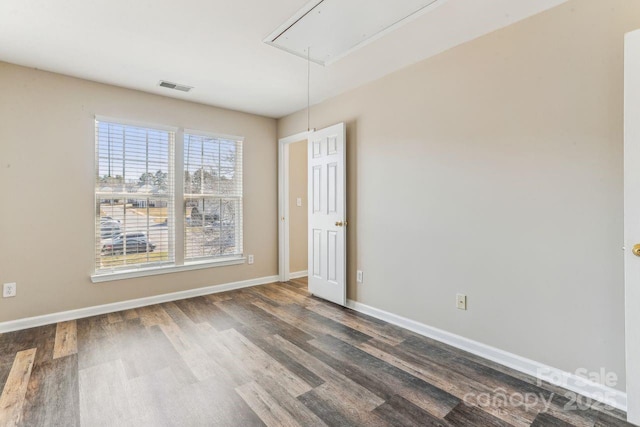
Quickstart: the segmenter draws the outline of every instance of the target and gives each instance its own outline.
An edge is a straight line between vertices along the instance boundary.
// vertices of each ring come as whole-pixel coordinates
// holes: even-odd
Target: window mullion
[[[126,171],[126,163],[127,159],[126,152],[126,130],[123,126],[122,137],[122,180],[123,187],[125,183]],[[127,229],[127,218],[126,201],[123,205],[123,218],[124,228],[125,234]],[[127,239],[123,237],[123,252],[124,258],[126,261],[127,247]],[[122,189],[124,192],[124,187]]]
[[[174,178],[174,201],[173,199],[174,220],[169,232],[173,237],[175,262],[176,265],[183,265],[185,257],[185,221],[186,207],[184,195],[184,175],[185,171],[184,164],[184,131],[180,128],[175,134],[175,142],[170,165],[174,170],[173,176]]]

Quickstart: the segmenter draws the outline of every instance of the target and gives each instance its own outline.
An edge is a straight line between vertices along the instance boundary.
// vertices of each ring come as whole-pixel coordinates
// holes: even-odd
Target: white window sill
[[[149,276],[165,274],[193,270],[234,265],[245,264],[246,257],[234,257],[215,260],[207,260],[191,262],[178,266],[172,264],[150,267],[125,270],[118,270],[111,272],[105,272],[91,275],[91,279],[92,283],[97,283]]]

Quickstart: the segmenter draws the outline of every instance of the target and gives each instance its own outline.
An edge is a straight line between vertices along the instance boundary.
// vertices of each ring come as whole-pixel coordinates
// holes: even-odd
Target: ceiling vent
[[[194,88],[189,86],[174,83],[162,80],[159,82],[159,86],[167,88],[185,92],[188,92]]]
[[[306,59],[308,54],[310,60],[322,65],[328,65],[421,15],[433,9],[447,0],[313,0],[304,7],[267,37],[263,42]]]

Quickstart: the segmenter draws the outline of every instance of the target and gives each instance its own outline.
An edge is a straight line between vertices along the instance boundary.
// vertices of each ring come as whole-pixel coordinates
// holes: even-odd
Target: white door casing
[[[290,254],[289,235],[289,175],[289,146],[294,143],[305,141],[308,139],[309,132],[305,132],[307,131],[279,139],[278,170],[278,174],[279,224],[279,281],[284,282],[288,281],[290,272],[289,258]]]
[[[308,140],[308,201],[309,219],[308,234],[308,287],[311,294],[341,305],[346,305],[346,152],[346,134],[344,122],[309,134]]]
[[[625,35],[624,120],[624,237],[625,253],[624,257],[625,269],[625,331],[626,353],[627,404],[627,414],[629,422],[640,425],[640,257],[634,255],[632,251],[634,245],[640,243],[640,29]]]

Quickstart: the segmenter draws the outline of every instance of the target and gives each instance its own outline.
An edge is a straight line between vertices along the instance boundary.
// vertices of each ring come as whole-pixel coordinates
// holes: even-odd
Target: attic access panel
[[[432,9],[446,0],[313,0],[304,7],[266,38],[264,42],[298,56],[307,59],[307,48],[310,47],[310,60],[322,65],[328,65],[389,32],[416,17]]]

